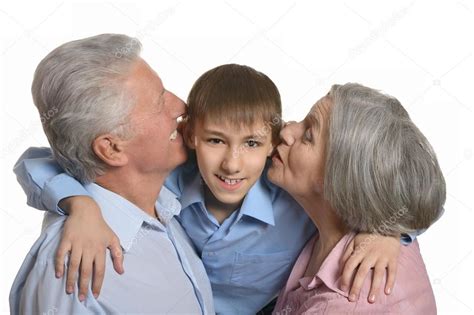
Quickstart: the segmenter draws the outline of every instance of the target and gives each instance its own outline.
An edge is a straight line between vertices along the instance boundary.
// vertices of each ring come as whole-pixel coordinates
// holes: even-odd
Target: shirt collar
[[[138,233],[144,223],[162,231],[166,230],[165,226],[158,220],[150,216],[131,202],[119,195],[94,183],[85,185],[86,189],[98,204],[100,208],[105,221],[116,234],[120,241],[121,245],[125,251],[129,250],[139,237]],[[180,208],[175,195],[167,189],[163,187],[160,193],[156,206],[158,216],[166,223],[179,211],[176,207]]]
[[[201,203],[204,209],[205,207],[204,192],[203,188],[204,182],[201,177],[199,172],[196,168],[196,175],[191,178],[190,182],[184,185],[180,200],[183,209],[184,209],[195,203]]]
[[[245,197],[241,207],[238,219],[244,215],[249,216],[271,225],[275,225],[272,201],[272,195],[270,190],[265,183],[261,176],[251,188]],[[184,186],[180,201],[183,209],[195,203],[201,203],[205,209],[204,190],[203,191],[204,183],[198,171],[196,174],[188,184]]]
[[[340,285],[341,275],[340,260],[345,250],[352,239],[354,238],[355,234],[351,232],[345,235],[336,245],[323,262],[320,268],[315,277],[307,277],[300,280],[300,283],[305,290],[311,290],[317,287],[321,282],[325,284],[329,289],[342,295],[348,298],[348,293],[341,290]]]
[[[155,208],[160,219],[163,223],[164,222],[166,226],[171,220],[174,216],[179,215],[182,208],[181,204],[178,200],[176,195],[171,191],[164,186],[162,186],[158,199],[156,203]]]
[[[318,234],[308,241],[298,257],[290,274],[288,281],[283,290],[285,295],[301,286],[306,291],[314,290],[323,283],[331,290],[343,296],[348,298],[348,293],[339,289],[340,285],[341,272],[340,267],[340,259],[349,243],[354,238],[355,234],[351,232],[345,235],[336,245],[323,262],[318,272],[312,277],[304,277],[308,265],[311,258],[314,245],[319,236]]]
[[[241,207],[239,217],[244,215],[249,216],[261,221],[270,225],[275,225],[271,191],[265,184],[262,177],[260,177],[251,188],[245,197]]]

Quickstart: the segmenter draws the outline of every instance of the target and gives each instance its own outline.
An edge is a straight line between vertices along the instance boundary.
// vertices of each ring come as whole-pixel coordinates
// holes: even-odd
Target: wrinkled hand
[[[387,272],[387,279],[384,290],[387,295],[392,292],[397,272],[398,257],[400,250],[400,237],[392,237],[375,234],[359,233],[351,242],[344,253],[340,265],[343,266],[343,273],[341,279],[341,290],[347,292],[352,278],[353,280],[349,295],[349,300],[353,302],[359,300],[360,291],[365,279],[372,268],[374,269],[370,292],[368,298],[369,303],[374,303],[381,287],[385,273]]]
[[[105,261],[106,249],[109,248],[111,253],[115,271],[121,275],[123,272],[123,258],[121,246],[118,238],[106,223],[103,218],[99,207],[95,201],[91,198],[86,196],[77,196],[64,199],[59,204],[61,208],[69,212],[69,216],[65,223],[61,241],[58,247],[55,259],[55,270],[57,278],[61,278],[64,274],[65,256],[70,252],[69,263],[67,270],[66,291],[69,295],[74,292],[74,287],[77,275],[79,270],[79,298],[82,302],[87,295],[89,283],[92,276],[92,290],[93,294],[96,298],[99,296],[103,281],[105,272]]]

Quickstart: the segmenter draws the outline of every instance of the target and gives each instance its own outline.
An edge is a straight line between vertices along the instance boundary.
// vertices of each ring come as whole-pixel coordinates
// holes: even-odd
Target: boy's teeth
[[[240,179],[228,179],[224,177],[220,176],[217,176],[227,184],[230,185],[234,185],[240,182],[242,180]]]
[[[175,140],[177,138],[177,134],[178,134],[177,130],[173,130],[175,131],[171,134],[169,139],[171,140]]]

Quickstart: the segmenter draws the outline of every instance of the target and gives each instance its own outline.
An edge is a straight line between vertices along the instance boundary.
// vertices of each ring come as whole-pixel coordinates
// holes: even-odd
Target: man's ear
[[[109,134],[100,135],[100,136],[93,140],[92,147],[94,152],[105,164],[116,167],[125,166],[128,162],[128,158],[125,152],[125,146],[126,142],[114,135]]]

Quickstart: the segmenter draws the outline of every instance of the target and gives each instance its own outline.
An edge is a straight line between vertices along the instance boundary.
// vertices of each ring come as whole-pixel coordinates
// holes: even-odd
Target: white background
[[[29,146],[47,146],[38,114],[31,100],[30,88],[33,73],[38,62],[52,49],[67,41],[108,32],[123,33],[140,38],[144,47],[143,56],[160,75],[168,89],[185,100],[192,84],[204,71],[221,64],[233,62],[250,65],[270,76],[280,89],[284,106],[284,119],[301,119],[316,100],[328,91],[332,83],[359,82],[397,96],[434,147],[447,181],[448,195],[443,218],[419,238],[422,251],[436,297],[439,314],[466,314],[474,312],[473,291],[473,193],[472,189],[473,167],[473,74],[474,4],[470,1],[302,1],[229,1],[82,2],[40,1],[33,3],[0,3],[1,61],[1,129],[0,158],[1,167],[0,228],[0,313],[9,313],[8,296],[11,284],[29,248],[39,235],[42,213],[26,206],[25,197],[12,172],[12,167],[18,156]]]

